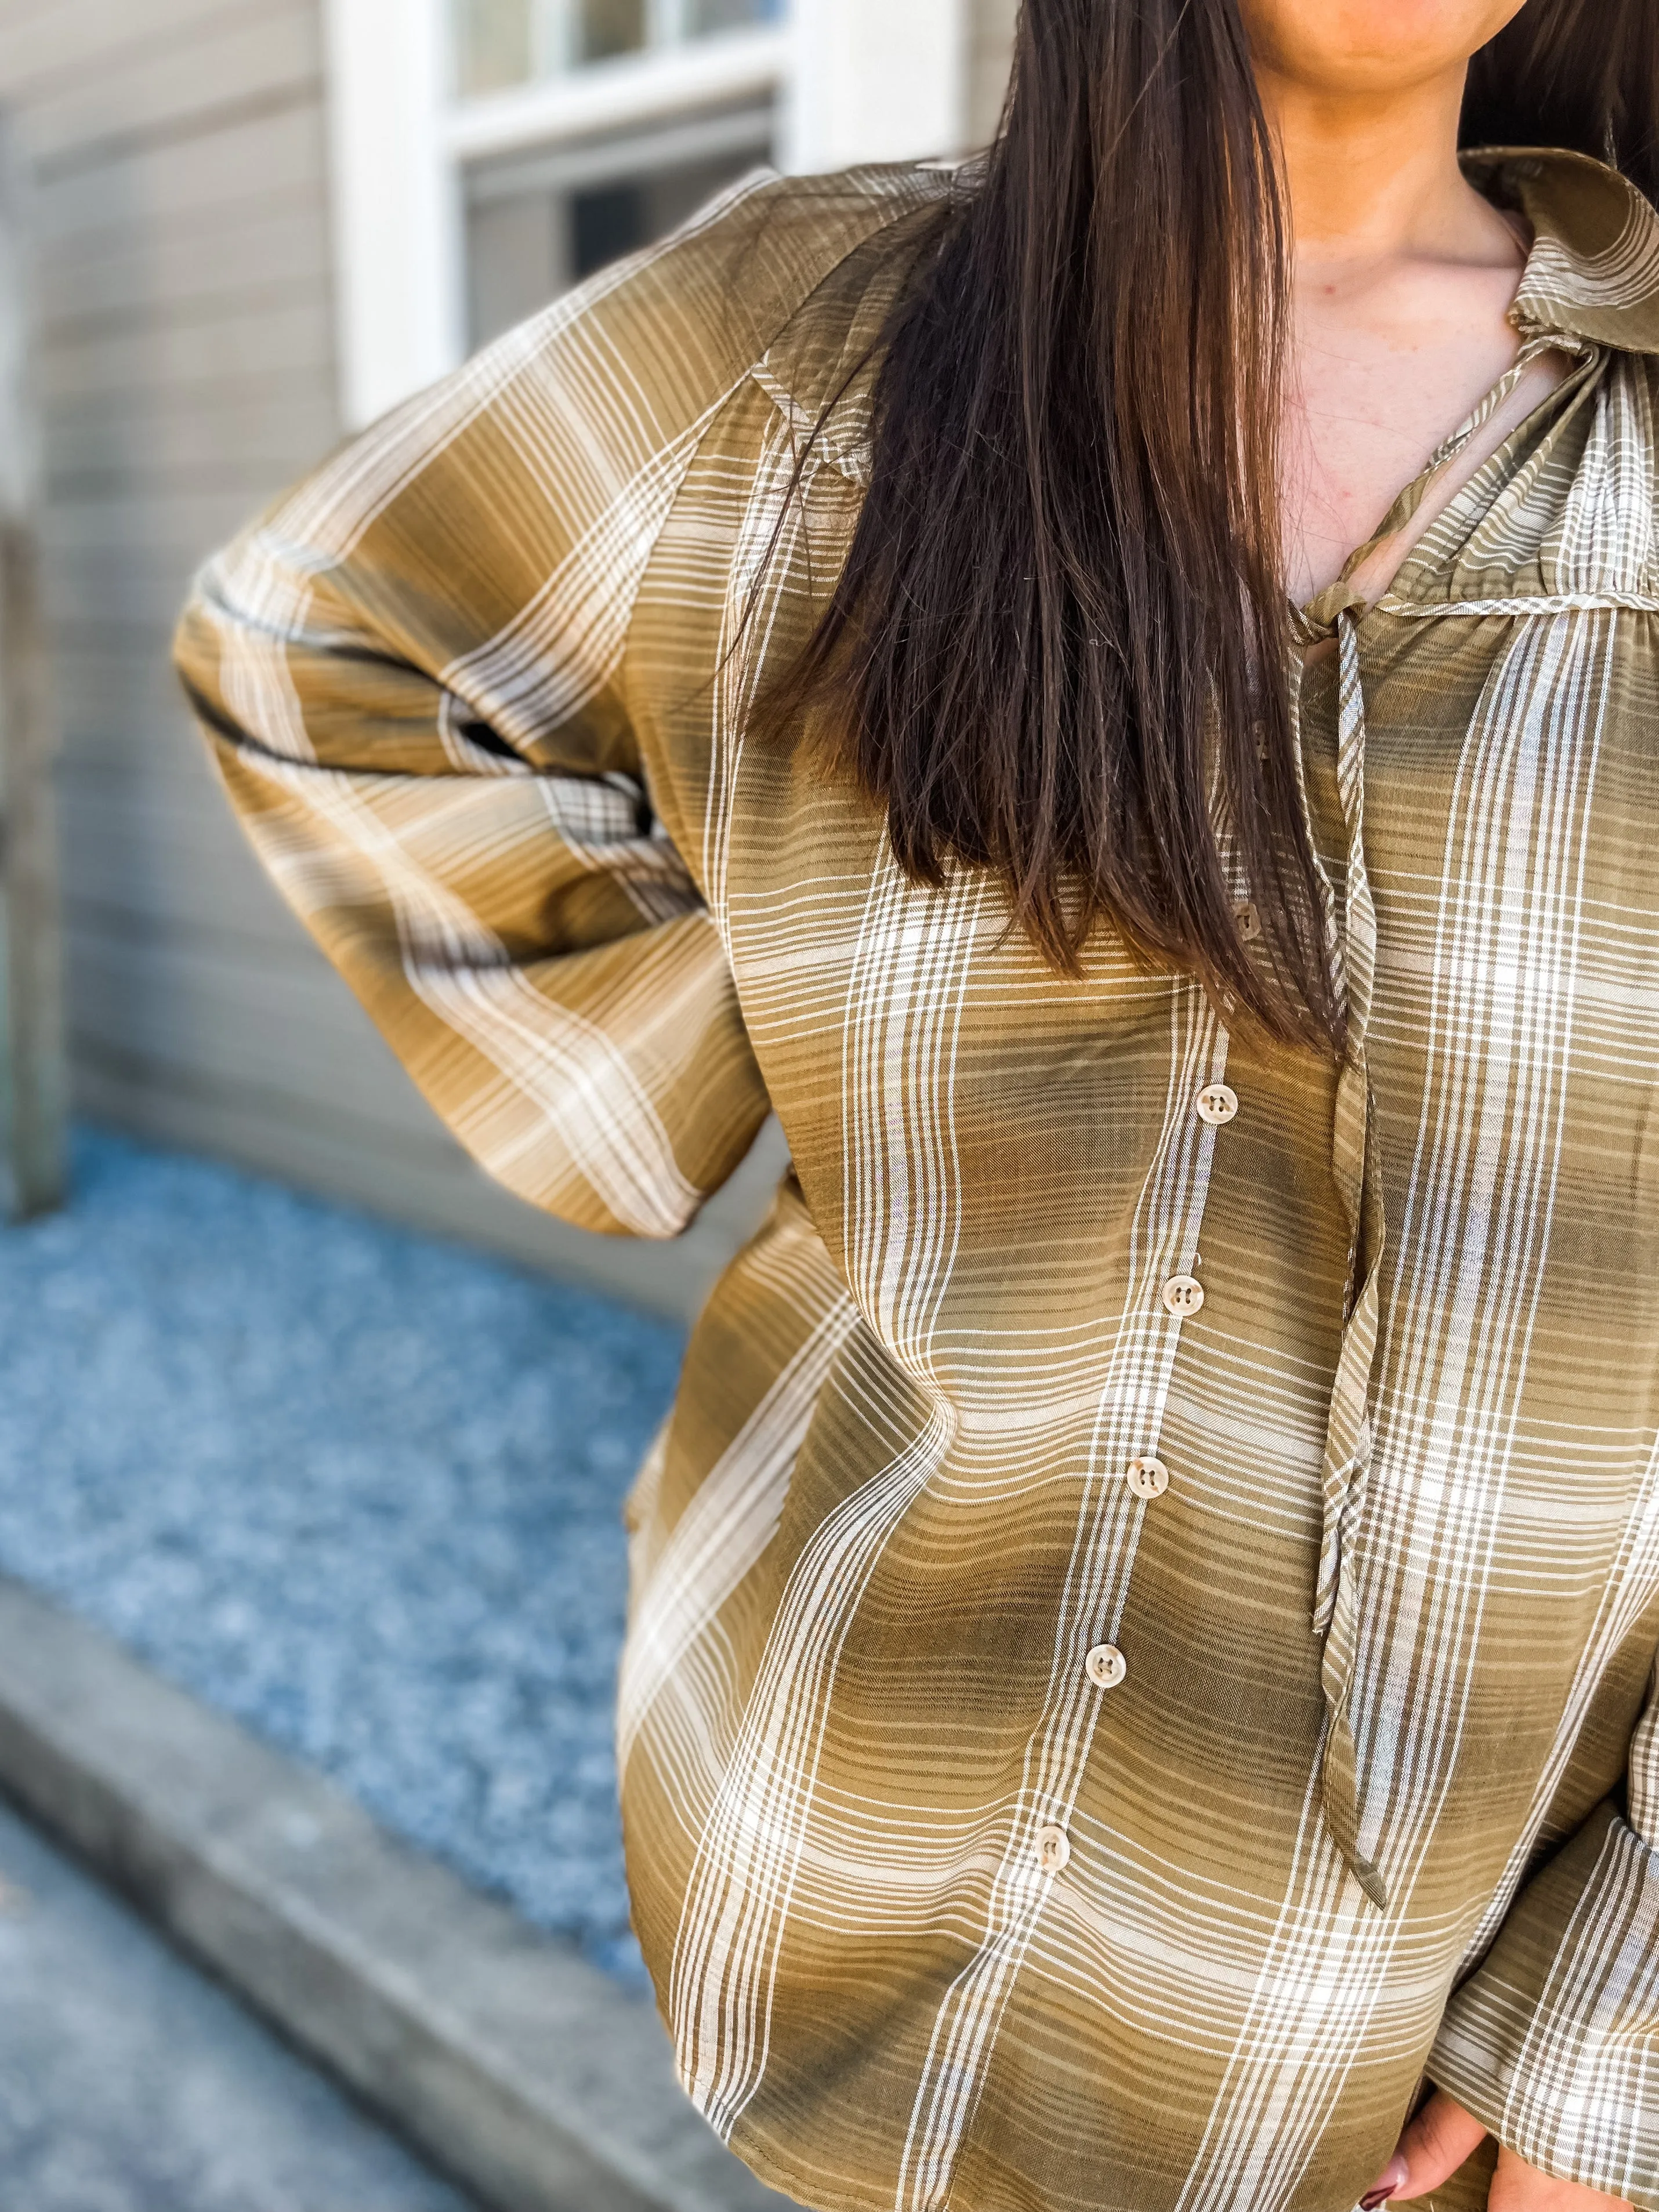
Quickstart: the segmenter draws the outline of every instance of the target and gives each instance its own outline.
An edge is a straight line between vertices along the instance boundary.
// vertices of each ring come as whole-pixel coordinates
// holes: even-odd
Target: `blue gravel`
[[[78,1143],[75,1200],[63,1214],[0,1233],[0,1567],[59,1598],[176,1680],[337,1778],[384,1821],[629,1982],[643,1978],[627,1917],[615,1801],[611,1710],[624,1603],[623,1494],[676,1383],[683,1334],[617,1304],[222,1167],[91,1133]]]

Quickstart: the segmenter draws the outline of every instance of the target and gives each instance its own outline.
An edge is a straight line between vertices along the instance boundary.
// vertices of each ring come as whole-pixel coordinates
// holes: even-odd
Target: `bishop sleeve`
[[[596,280],[349,447],[205,568],[182,621],[175,657],[233,803],[264,866],[447,1123],[485,1170],[522,1197],[587,1229],[665,1238],[681,1231],[744,1156],[768,1109],[720,936],[690,869],[656,817],[630,721],[625,647],[639,582],[702,433],[750,356],[723,355],[697,291],[695,237]]]
[[[1486,2124],[1498,2141],[1541,2171],[1659,2212],[1659,1686],[1650,1683],[1648,1704],[1633,1737],[1623,1803],[1606,1800],[1519,1893],[1484,1961],[1452,1996],[1427,2067],[1429,2076]]]

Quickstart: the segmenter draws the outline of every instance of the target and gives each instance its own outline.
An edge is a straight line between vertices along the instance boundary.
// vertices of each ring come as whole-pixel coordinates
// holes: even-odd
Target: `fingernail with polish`
[[[1370,2188],[1359,2200],[1361,2212],[1376,2212],[1404,2184],[1408,2178],[1409,2169],[1406,2159],[1396,2154],[1388,2164]]]

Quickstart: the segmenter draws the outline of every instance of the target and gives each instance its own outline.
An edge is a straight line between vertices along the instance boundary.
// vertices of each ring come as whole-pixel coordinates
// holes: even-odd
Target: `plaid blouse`
[[[1352,1030],[1342,1064],[1240,1030],[1188,975],[1147,969],[1103,928],[1077,980],[1048,972],[979,872],[920,889],[895,866],[878,811],[799,745],[752,734],[756,687],[803,642],[846,546],[866,474],[870,343],[952,179],[925,167],[743,184],[667,243],[597,276],[346,448],[206,568],[181,630],[180,663],[236,806],[267,866],[459,1139],[525,1199],[599,1231],[672,1237],[778,1113],[794,1169],[695,1329],[677,1408],[639,1483],[618,1732],[635,1918],[691,2097],[744,2160],[806,2205],[884,2212],[1335,2212],[1370,2182],[1425,2071],[1534,2165],[1656,2209],[1659,2199],[1659,216],[1617,175],[1572,155],[1481,156],[1473,169],[1536,234],[1513,313],[1526,361],[1562,349],[1568,374],[1438,514],[1381,597],[1340,583],[1306,611],[1299,710],[1307,802]],[[1437,2196],[1441,2212],[1479,2194],[1474,2168]]]

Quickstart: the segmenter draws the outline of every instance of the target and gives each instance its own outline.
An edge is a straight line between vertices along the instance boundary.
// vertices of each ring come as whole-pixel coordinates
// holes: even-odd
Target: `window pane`
[[[568,204],[569,243],[573,275],[580,279],[647,242],[647,192],[640,179],[631,179],[572,193]]]
[[[538,310],[572,283],[672,229],[765,155],[770,118],[764,111],[739,119],[746,142],[708,156],[639,166],[563,183],[537,184],[526,173],[520,189],[510,167],[482,166],[468,179],[467,256],[472,343],[483,343]]]
[[[783,21],[787,0],[671,0],[653,22],[653,0],[448,0],[453,29],[459,93],[464,98],[478,96],[607,59],[643,52],[655,44],[673,43]]]
[[[580,0],[576,13],[577,60],[584,64],[641,49],[647,36],[645,0]]]
[[[562,198],[544,191],[520,193],[470,206],[467,216],[466,242],[469,318],[471,343],[477,346],[515,325],[566,289],[572,280],[566,235],[565,210]]]
[[[778,0],[687,0],[686,21],[689,36],[700,37],[726,30],[780,21],[783,11]]]
[[[770,158],[767,152],[748,149],[711,160],[659,169],[647,173],[640,180],[642,207],[642,244],[653,241],[684,222],[719,191],[754,168],[758,159]]]
[[[526,82],[534,70],[533,0],[453,0],[459,85],[463,95],[473,96]]]

